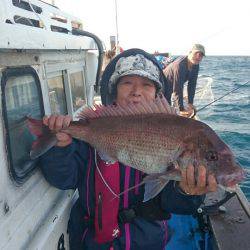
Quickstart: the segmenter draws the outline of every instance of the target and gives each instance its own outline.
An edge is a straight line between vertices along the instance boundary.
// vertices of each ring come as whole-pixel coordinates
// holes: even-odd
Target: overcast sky
[[[158,51],[163,52],[169,52],[172,54],[186,54],[190,49],[194,43],[201,43],[206,46],[207,55],[250,55],[250,0],[117,0],[118,12],[118,29],[120,46],[126,49],[136,47],[142,48],[150,52]],[[109,45],[109,37],[116,34],[115,9],[115,0],[55,0],[56,5],[64,11],[78,17],[83,21],[84,29],[95,34],[101,38],[108,47]]]

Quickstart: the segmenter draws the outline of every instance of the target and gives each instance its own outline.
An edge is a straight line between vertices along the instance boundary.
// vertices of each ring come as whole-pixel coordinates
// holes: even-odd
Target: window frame
[[[45,63],[45,65],[44,70],[45,68],[46,84],[47,92],[49,93],[48,79],[58,76],[59,72],[63,74],[64,88],[66,98],[67,114],[71,115],[73,118],[78,113],[80,109],[79,109],[75,112],[73,109],[73,102],[71,90],[70,85],[70,78],[69,74],[81,71],[83,76],[85,88],[84,90],[85,92],[87,104],[88,104],[87,83],[88,82],[86,76],[86,63],[84,59],[83,61],[59,63],[61,62],[59,62],[55,64],[51,64]],[[48,106],[48,113],[52,115],[50,103]],[[46,95],[44,98],[47,99]],[[48,101],[49,103],[49,98]]]
[[[2,71],[1,85],[2,97],[2,115],[5,128],[5,133],[4,137],[5,137],[6,150],[8,162],[10,173],[16,183],[21,184],[22,184],[28,180],[28,179],[35,170],[37,167],[37,163],[38,159],[29,161],[31,165],[25,172],[20,175],[18,175],[16,170],[15,169],[13,164],[12,153],[13,153],[11,148],[10,139],[8,119],[8,115],[6,101],[5,90],[7,83],[8,79],[12,77],[19,77],[27,75],[31,75],[33,78],[37,88],[37,92],[39,97],[39,103],[41,110],[40,110],[43,117],[45,114],[44,105],[41,87],[40,81],[37,73],[34,68],[33,68],[29,66],[22,66],[24,67],[20,67],[6,68],[6,69]]]

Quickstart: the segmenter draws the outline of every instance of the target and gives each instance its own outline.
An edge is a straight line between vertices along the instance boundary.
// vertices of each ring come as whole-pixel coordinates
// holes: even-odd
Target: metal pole
[[[117,4],[117,0],[115,0],[115,13],[116,27],[116,54],[117,54],[121,51],[117,50],[120,48],[118,48],[119,44],[119,40],[118,25],[118,17]]]

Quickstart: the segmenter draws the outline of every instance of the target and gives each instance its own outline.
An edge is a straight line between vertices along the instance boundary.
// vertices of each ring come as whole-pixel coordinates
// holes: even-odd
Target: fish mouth
[[[244,179],[246,175],[246,171],[242,169],[241,169],[236,172],[234,172],[230,174],[225,174],[225,173],[218,176],[217,177],[217,182],[222,185],[226,187],[233,187]]]

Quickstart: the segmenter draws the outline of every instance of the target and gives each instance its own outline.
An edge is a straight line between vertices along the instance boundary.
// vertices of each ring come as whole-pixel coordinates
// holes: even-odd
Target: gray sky
[[[206,48],[207,55],[250,55],[250,13],[250,0],[163,0],[117,0],[118,10],[118,21],[119,41],[121,46],[125,49],[136,47],[142,48],[150,52],[158,51],[163,52],[169,52],[172,54],[186,54],[190,49],[194,43],[202,43]],[[109,37],[116,34],[115,9],[115,0],[55,0],[56,5],[62,10],[79,18],[83,21],[84,29],[97,35],[103,40],[107,47],[109,46]]]

